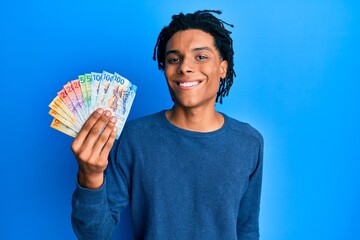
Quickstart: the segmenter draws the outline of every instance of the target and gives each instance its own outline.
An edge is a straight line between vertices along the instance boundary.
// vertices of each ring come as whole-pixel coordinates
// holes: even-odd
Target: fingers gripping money
[[[50,126],[55,129],[68,135],[74,137],[78,135],[81,128],[85,123],[89,117],[96,109],[100,108],[109,111],[111,115],[115,116],[117,120],[115,125],[117,129],[116,139],[119,137],[129,113],[136,94],[137,87],[128,80],[117,73],[113,74],[105,71],[101,73],[92,72],[87,74],[79,75],[77,79],[69,82],[60,90],[55,98],[49,105],[50,109],[49,114],[54,117],[54,118]]]

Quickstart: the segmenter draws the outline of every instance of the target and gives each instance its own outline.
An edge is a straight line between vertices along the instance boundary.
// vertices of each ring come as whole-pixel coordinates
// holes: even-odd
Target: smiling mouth
[[[201,83],[201,81],[193,81],[189,82],[178,82],[177,84],[182,87],[190,87],[195,86]]]

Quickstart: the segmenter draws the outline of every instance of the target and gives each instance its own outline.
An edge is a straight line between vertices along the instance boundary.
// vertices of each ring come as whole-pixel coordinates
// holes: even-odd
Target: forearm
[[[121,211],[128,205],[129,201],[128,184],[129,175],[128,166],[124,165],[125,159],[119,156],[126,156],[128,147],[124,147],[123,153],[118,153],[119,145],[117,141],[108,156],[109,161],[105,172],[98,178],[88,178],[89,175],[80,175],[80,167],[79,172],[79,182],[75,191],[74,191],[72,203],[72,223],[74,231],[78,239],[111,239],[114,228],[119,223]],[[80,187],[82,186],[87,186],[87,188]],[[80,180],[83,185],[79,184]],[[94,187],[94,191],[90,189]]]
[[[257,163],[255,168],[253,172],[249,178],[249,183],[240,203],[240,207],[239,207],[237,227],[238,239],[249,240],[257,240],[260,238],[259,229],[259,221],[260,205],[262,182],[263,160],[263,142],[261,142],[257,159]]]
[[[111,239],[112,233],[115,225],[107,199],[106,194],[106,185],[103,185],[100,189],[96,190],[92,190],[83,188],[79,184],[73,194],[72,205],[72,225],[75,233],[78,239]]]

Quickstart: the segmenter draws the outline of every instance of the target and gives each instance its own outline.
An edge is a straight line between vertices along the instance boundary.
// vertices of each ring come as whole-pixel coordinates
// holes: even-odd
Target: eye
[[[182,60],[178,57],[173,57],[169,56],[168,58],[167,56],[166,62],[170,64],[172,63],[176,63],[181,61]]]
[[[207,59],[209,58],[205,55],[198,55],[197,57],[196,55],[196,59],[202,61]]]

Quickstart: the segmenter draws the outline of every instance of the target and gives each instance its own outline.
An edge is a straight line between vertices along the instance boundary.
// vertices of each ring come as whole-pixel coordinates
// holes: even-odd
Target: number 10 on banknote
[[[110,110],[117,119],[116,126],[118,130],[116,138],[118,139],[128,116],[134,99],[136,94],[137,86],[133,84],[127,79],[116,73],[110,73],[106,71],[101,72],[103,73],[93,72],[77,76],[79,78],[66,83],[49,105],[50,109],[49,114],[54,118],[50,126],[53,128],[70,136],[76,137],[82,126],[91,114],[98,108],[102,108],[106,110]]]

